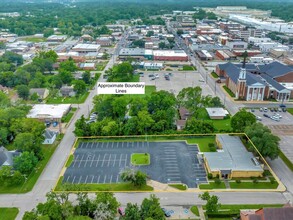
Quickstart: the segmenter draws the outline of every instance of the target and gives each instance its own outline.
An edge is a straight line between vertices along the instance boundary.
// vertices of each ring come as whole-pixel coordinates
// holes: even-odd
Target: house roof
[[[189,115],[190,115],[190,113],[186,108],[182,107],[180,107],[179,109],[180,119],[182,120],[184,120],[188,119]]]
[[[261,216],[254,214],[250,214],[252,215],[248,215],[248,220],[261,220]]]
[[[217,139],[220,143],[223,149],[217,152],[211,152],[203,153],[207,161],[209,166],[212,171],[225,170],[259,171],[263,170],[260,164],[254,162],[255,160],[254,155],[250,152],[248,152],[238,136],[232,136],[222,134],[224,135],[216,135]]]
[[[46,129],[44,133],[45,139],[51,139],[55,136],[53,135],[56,135],[58,134],[58,132],[52,131],[48,129]]]
[[[31,88],[29,92],[31,93],[29,94],[33,94],[36,93],[40,96],[44,96],[44,95],[47,90],[46,88]]]
[[[289,90],[285,87],[266,74],[261,74],[261,77],[269,84],[279,92],[290,92],[290,90]]]
[[[276,61],[269,64],[263,65],[259,65],[258,68],[259,69],[261,73],[265,73],[271,77],[273,78],[282,76],[290,72],[293,72],[293,68],[292,68],[289,66],[283,64]]]
[[[13,164],[13,158],[16,156],[20,155],[20,153],[15,151],[9,151],[5,148],[4,147],[0,147],[0,166],[6,165],[7,166],[12,166]]]
[[[228,114],[230,113],[226,112],[228,111],[222,108],[206,108],[206,112],[207,111],[209,116],[212,117],[224,117]]]
[[[286,220],[293,219],[293,207],[283,207],[281,208],[263,208],[264,218],[266,220]]]

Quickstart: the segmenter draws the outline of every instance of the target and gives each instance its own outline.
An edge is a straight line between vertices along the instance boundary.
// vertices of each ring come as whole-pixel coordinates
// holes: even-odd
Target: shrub
[[[237,178],[236,183],[241,183],[241,181],[242,180],[238,179]]]
[[[273,184],[277,181],[276,180],[272,178],[270,178],[270,183]]]
[[[208,147],[210,148],[215,146],[215,144],[213,143],[208,143]]]
[[[216,178],[214,182],[215,182],[215,184],[219,185],[221,182],[222,181],[218,178]]]
[[[219,174],[217,174],[216,177],[217,178],[219,179]]]
[[[216,147],[211,147],[210,150],[212,152],[216,152],[217,151]]]
[[[256,178],[254,178],[253,181],[254,184],[257,184],[258,183],[258,179]]]
[[[209,172],[207,176],[208,178],[209,179],[213,179],[213,175],[210,173]]]
[[[271,176],[271,174],[269,170],[264,170],[263,175],[264,177],[269,176]]]

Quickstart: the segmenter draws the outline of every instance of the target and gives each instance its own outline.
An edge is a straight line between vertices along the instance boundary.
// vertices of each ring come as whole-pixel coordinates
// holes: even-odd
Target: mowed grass
[[[79,104],[84,103],[89,94],[89,92],[87,92],[77,98],[75,97],[49,97],[47,100],[46,104]]]
[[[276,189],[278,187],[278,183],[276,182],[273,183],[269,182],[260,182],[256,183],[250,182],[243,182],[239,183],[233,182],[228,183],[230,184],[231,189]]]
[[[61,177],[58,182],[54,190],[55,192],[62,191],[78,192],[79,191],[153,191],[153,187],[147,185],[140,187],[135,187],[133,184],[129,183],[123,183],[103,184],[71,184],[67,183],[62,185],[63,177]]]
[[[16,217],[19,211],[18,208],[0,208],[0,220],[12,220],[16,219]]]
[[[186,185],[180,184],[167,184],[170,186],[179,190],[186,190],[187,189]]]
[[[198,144],[199,148],[200,151],[203,152],[210,152],[209,143],[215,143],[215,136],[206,136],[202,137],[189,139],[187,139],[187,143],[190,144]]]
[[[145,88],[145,94],[129,94],[124,96],[127,96],[129,98],[137,98],[135,97],[145,98],[146,96],[150,96],[152,93],[156,91],[156,86],[152,86],[146,85]]]
[[[242,209],[258,209],[266,207],[283,207],[283,204],[236,204],[234,205],[221,205],[220,209],[226,209],[224,210],[228,209],[232,211],[240,211]],[[202,207],[205,209],[205,206]]]
[[[220,182],[220,184],[218,184],[214,182],[209,182],[209,184],[201,184],[199,185],[199,189],[226,189],[226,187],[224,183],[225,182]]]
[[[146,153],[135,153],[131,154],[131,163],[134,165],[149,165],[150,163],[150,154]]]
[[[30,42],[36,43],[43,42],[47,41],[46,40],[46,38],[31,37],[27,37],[22,39],[25,41]]]
[[[63,123],[68,123],[71,119],[74,114],[74,112],[78,109],[76,108],[71,108],[70,112],[68,112],[64,117],[63,116],[61,120],[62,122]]]
[[[293,165],[291,161],[286,157],[282,151],[280,151],[279,154],[279,156],[291,171],[293,172]]]
[[[0,192],[1,194],[8,193],[25,193],[31,191],[37,181],[43,170],[47,164],[60,142],[60,137],[59,135],[53,145],[42,145],[41,148],[44,158],[43,160],[39,161],[35,168],[29,176],[28,175],[27,181],[20,185],[14,186],[8,186],[0,185]]]
[[[74,155],[71,154],[68,159],[66,163],[65,167],[70,167],[70,166],[72,163],[74,159]]]

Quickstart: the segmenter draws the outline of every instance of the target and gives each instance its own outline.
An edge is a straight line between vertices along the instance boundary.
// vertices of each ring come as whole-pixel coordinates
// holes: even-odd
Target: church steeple
[[[243,63],[241,69],[240,68],[239,80],[246,80],[246,69],[245,67],[246,63],[246,59],[248,56],[248,54],[246,50],[242,55],[243,57]]]

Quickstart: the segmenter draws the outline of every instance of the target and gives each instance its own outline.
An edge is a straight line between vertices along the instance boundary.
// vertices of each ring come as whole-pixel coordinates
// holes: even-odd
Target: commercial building
[[[82,69],[85,70],[95,70],[96,68],[96,64],[94,63],[82,63],[78,66]]]
[[[257,45],[262,52],[266,52],[266,53],[271,51],[273,49],[278,49],[289,50],[289,47],[281,44],[277,42],[268,42],[266,43],[258,43]]]
[[[112,38],[108,37],[100,37],[96,39],[96,43],[102,46],[111,46],[113,42]]]
[[[185,52],[184,50],[154,50],[153,52],[154,60],[169,61],[188,61],[188,56]]]
[[[62,42],[66,40],[67,38],[67,36],[65,35],[52,35],[48,37],[47,40],[49,42]]]
[[[58,104],[54,105],[48,104],[35,104],[29,112],[27,116],[29,118],[33,118],[43,120],[50,120],[48,121],[55,120],[59,120],[65,115],[68,113],[71,107],[71,104]]]
[[[213,58],[213,56],[206,50],[200,50],[195,52],[199,58],[201,60],[205,61],[212,60]]]
[[[79,52],[77,53],[83,54],[92,52],[96,52],[97,54],[98,50],[99,52],[100,46],[99,44],[78,44],[72,48],[72,51]]]
[[[206,110],[211,120],[212,119],[225,119],[223,118],[229,114],[229,112],[228,111],[222,108],[206,108]]]
[[[263,168],[259,161],[254,156],[251,152],[248,152],[238,136],[222,135],[217,134],[216,137],[216,144],[220,150],[217,152],[208,152],[204,153],[204,160],[206,168],[208,173],[211,173],[215,178],[218,174],[220,178],[230,179],[236,177],[240,178],[243,177],[258,177],[263,175]]]
[[[246,42],[236,39],[234,40],[231,39],[227,40],[225,45],[229,47],[229,49],[233,50],[234,49],[247,49],[247,44],[248,46],[247,42]]]
[[[228,50],[217,50],[215,54],[219,59],[224,60],[235,60],[237,58],[235,54],[234,54]]]
[[[152,60],[153,58],[153,52],[152,50],[148,50],[141,48],[122,48],[119,52],[119,58],[123,60],[124,59],[128,59],[126,58],[131,57],[138,60]]]

